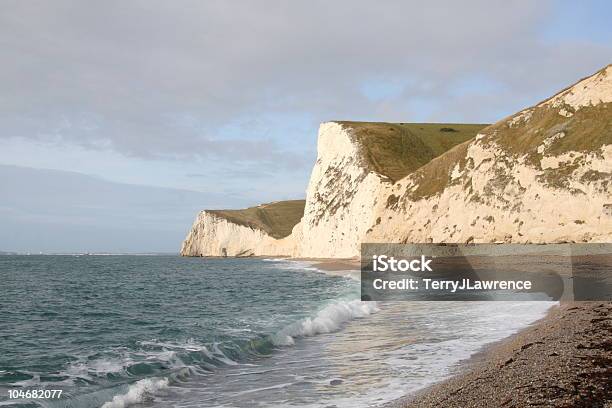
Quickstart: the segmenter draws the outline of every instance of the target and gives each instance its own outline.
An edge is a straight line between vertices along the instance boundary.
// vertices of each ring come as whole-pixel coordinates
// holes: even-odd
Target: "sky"
[[[332,120],[492,123],[538,101],[612,62],[612,3],[605,1],[429,1],[223,1],[37,1],[1,0],[0,15],[0,250],[35,251],[176,251],[199,208],[238,208],[275,200],[303,197],[316,155],[316,134],[319,123]],[[146,227],[125,215],[142,213],[160,221]],[[84,197],[89,216],[74,207],[75,197]],[[182,197],[174,213],[162,196]],[[19,185],[41,186],[41,179],[56,187],[24,191]],[[101,186],[105,196],[83,186]]]

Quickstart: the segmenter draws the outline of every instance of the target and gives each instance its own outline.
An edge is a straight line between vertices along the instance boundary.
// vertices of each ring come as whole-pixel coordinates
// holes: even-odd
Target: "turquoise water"
[[[499,340],[543,315],[549,304],[499,302],[495,304],[422,302],[418,304],[359,302],[359,282],[347,277],[329,276],[303,263],[278,260],[181,258],[176,256],[1,256],[0,267],[0,405],[27,407],[124,407],[128,406],[251,407],[307,406],[317,407],[370,406],[384,403],[448,376],[456,365],[490,341]],[[63,389],[61,399],[8,399],[8,390],[28,390]]]

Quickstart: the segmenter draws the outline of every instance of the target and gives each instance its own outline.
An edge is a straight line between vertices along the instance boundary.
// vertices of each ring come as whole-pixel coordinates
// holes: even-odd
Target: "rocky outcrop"
[[[183,255],[278,255],[340,258],[358,256],[361,242],[506,242],[529,243],[572,242],[612,242],[612,230],[612,67],[609,66],[535,106],[524,110],[493,125],[390,124],[386,123],[332,122],[322,124],[319,130],[318,155],[309,183],[303,215],[292,212],[291,234],[279,236],[266,223],[221,211],[203,211],[198,217],[181,250]]]

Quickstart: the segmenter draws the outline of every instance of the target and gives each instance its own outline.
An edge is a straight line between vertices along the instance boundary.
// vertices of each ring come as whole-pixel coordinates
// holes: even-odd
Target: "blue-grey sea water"
[[[490,342],[500,340],[546,314],[549,302],[417,302],[379,303],[359,301],[359,283],[350,277],[326,275],[307,263],[272,259],[208,259],[171,256],[39,256],[0,256],[0,406],[23,407],[357,407],[379,406],[447,377],[457,369],[458,364]],[[63,390],[60,399],[9,398],[11,390]]]

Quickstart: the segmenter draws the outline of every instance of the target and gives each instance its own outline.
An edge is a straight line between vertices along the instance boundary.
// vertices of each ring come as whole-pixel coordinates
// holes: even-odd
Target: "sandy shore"
[[[393,403],[392,407],[430,408],[437,407],[580,407],[612,407],[612,303],[592,302],[582,302],[559,306],[552,310],[548,316],[519,333],[490,347],[467,362],[468,368],[462,373],[446,381],[428,388],[416,395]]]

